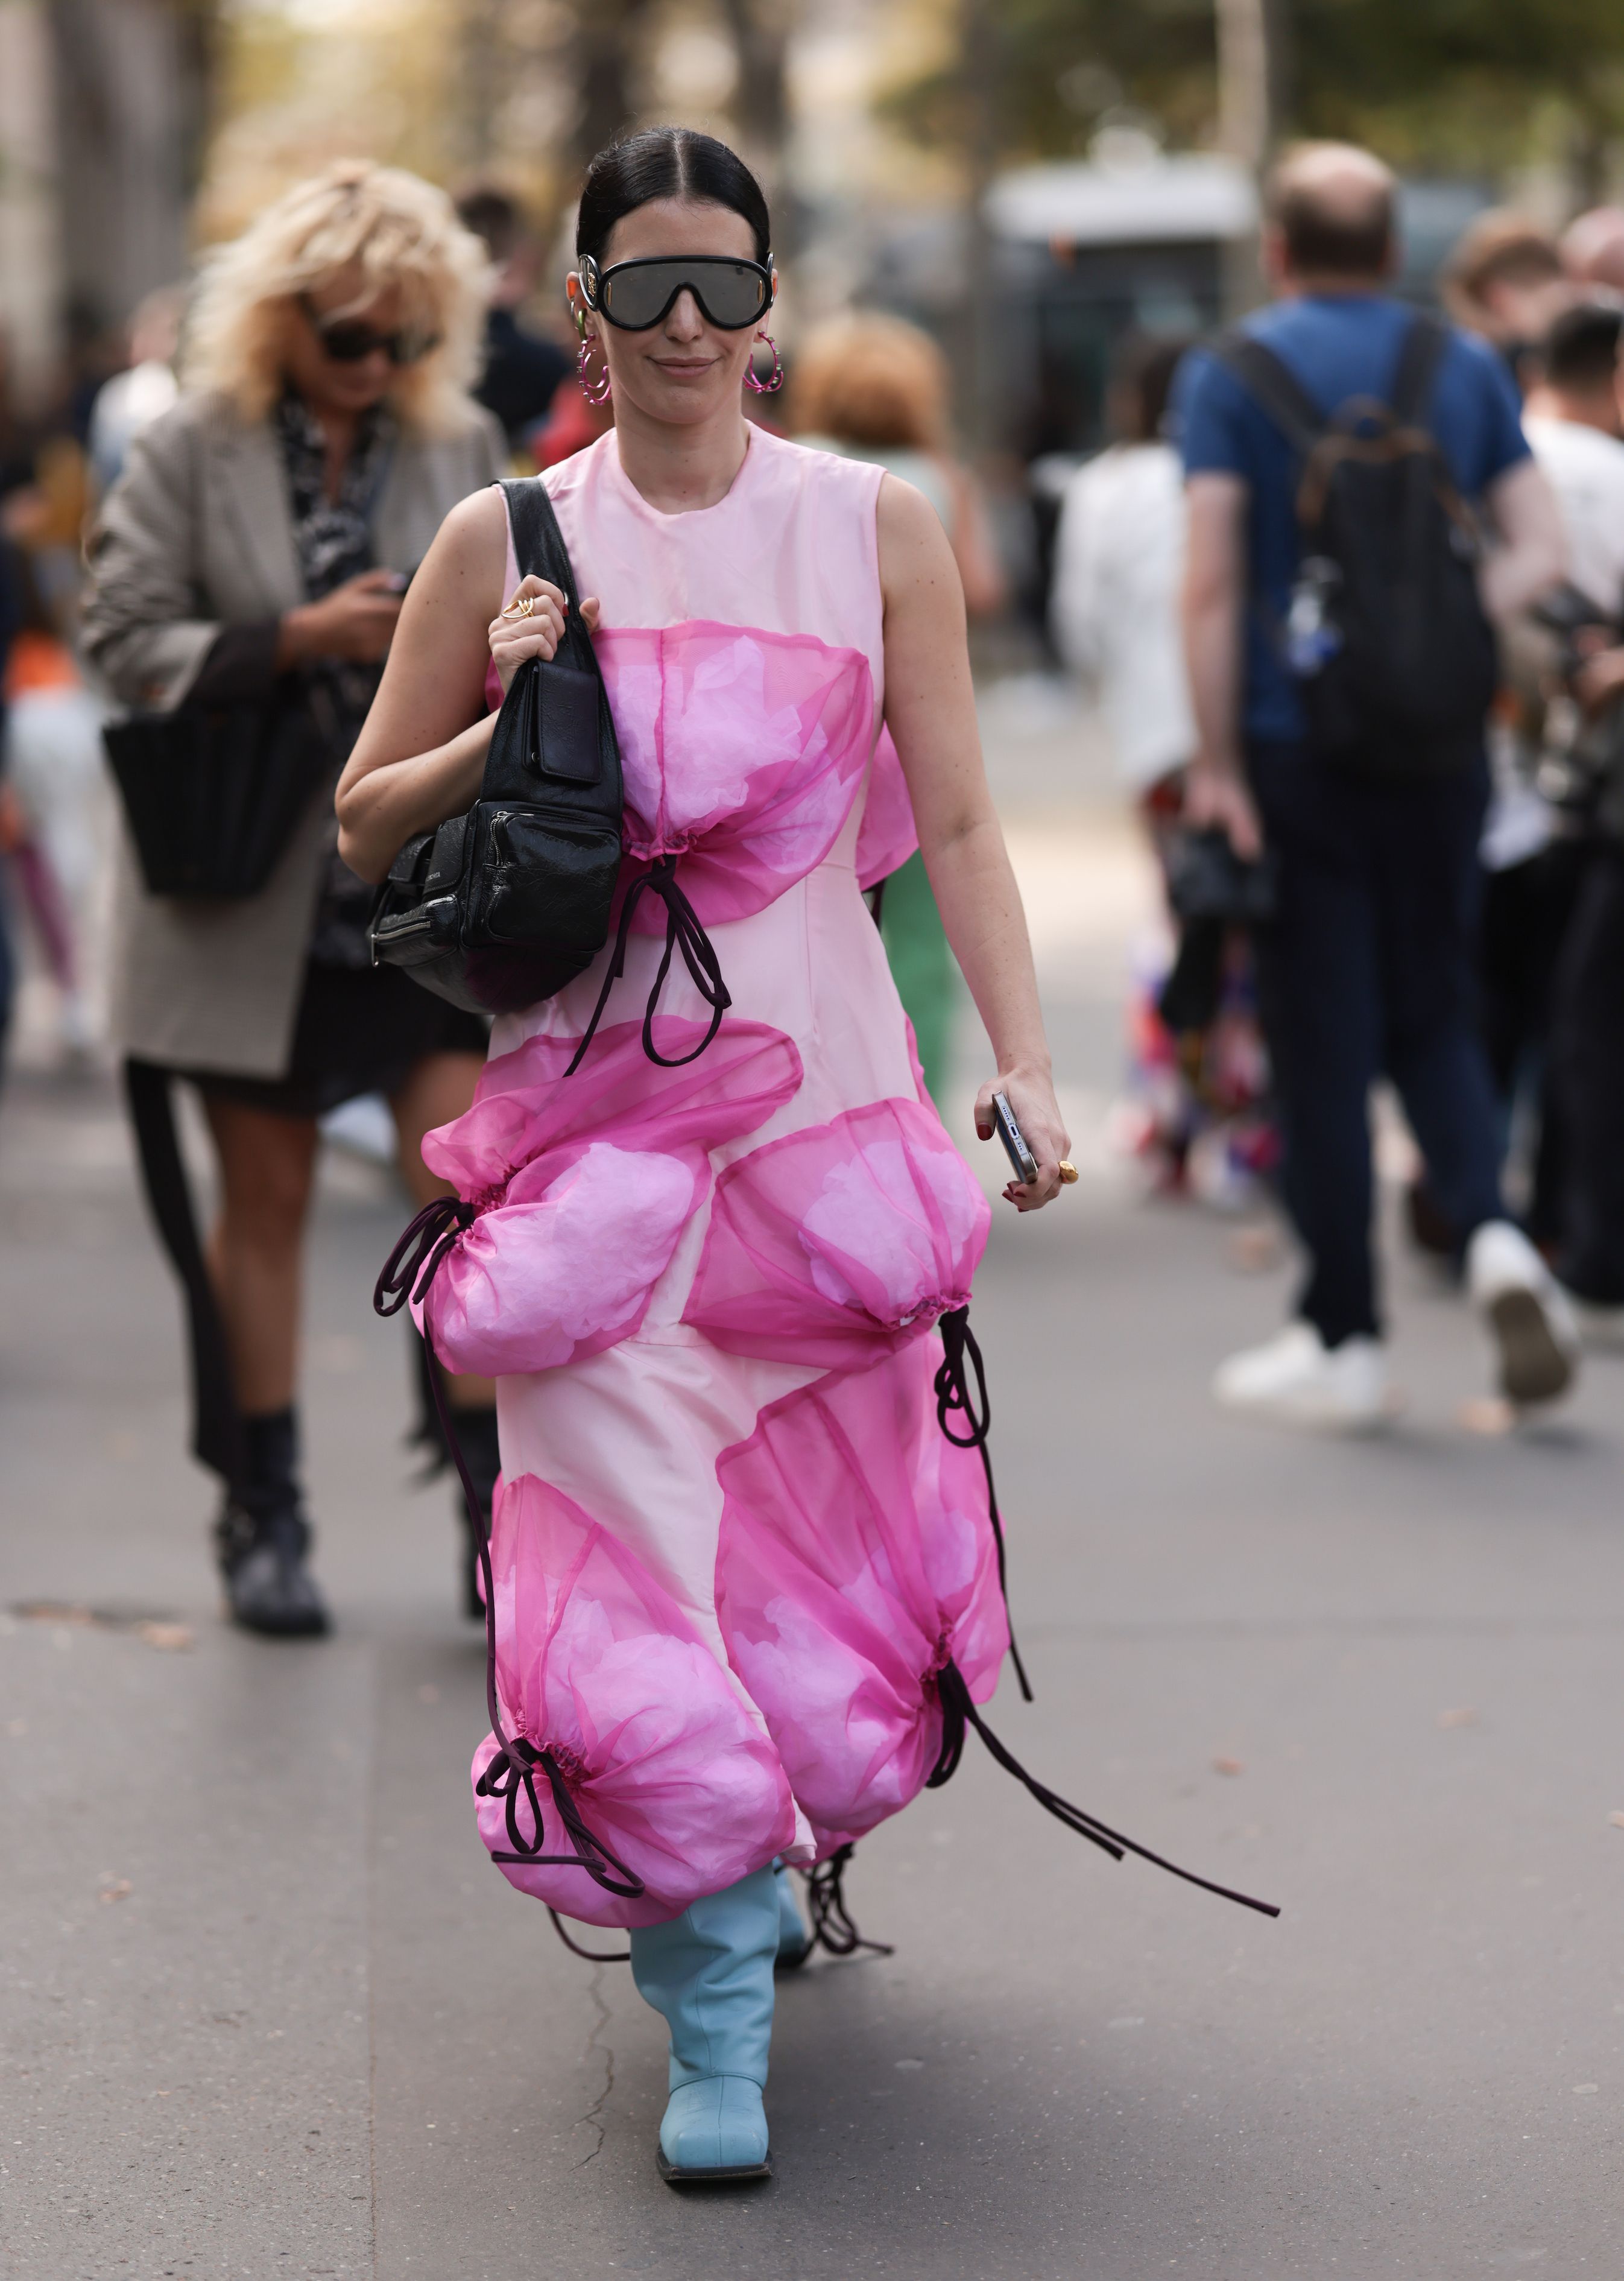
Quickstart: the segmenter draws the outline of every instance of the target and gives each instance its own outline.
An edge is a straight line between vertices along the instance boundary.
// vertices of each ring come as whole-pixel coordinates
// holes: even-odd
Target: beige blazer
[[[305,599],[296,558],[285,473],[271,427],[244,423],[223,398],[187,396],[134,441],[126,474],[107,498],[91,535],[83,626],[87,653],[116,700],[135,709],[171,710],[182,700],[221,626],[275,617]],[[268,1078],[286,1073],[305,958],[327,854],[336,842],[330,785],[315,796],[267,886],[252,899],[205,903],[148,895],[126,832],[120,838],[112,928],[112,1032],[120,1051],[167,1064]],[[401,437],[395,447],[373,518],[379,567],[413,572],[452,505],[499,476],[505,451],[496,421],[470,404],[466,428],[451,437]]]

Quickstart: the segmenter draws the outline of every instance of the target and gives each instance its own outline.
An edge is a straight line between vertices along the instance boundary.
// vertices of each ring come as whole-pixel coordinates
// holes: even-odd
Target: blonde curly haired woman
[[[120,864],[113,1032],[125,1055],[152,1202],[191,1300],[199,1451],[228,1481],[216,1542],[231,1615],[248,1628],[282,1636],[325,1630],[329,1620],[308,1566],[310,1532],[300,1485],[295,1393],[302,1249],[321,1115],[347,1099],[378,1090],[393,1107],[403,1174],[420,1202],[438,1191],[420,1160],[421,1135],[467,1109],[485,1049],[482,1025],[369,962],[366,934],[371,892],[337,857],[331,791],[375,691],[406,584],[448,510],[500,471],[500,431],[468,393],[479,368],[487,285],[486,256],[440,192],[406,172],[348,162],[295,188],[206,263],[188,322],[182,398],[139,437],[92,533],[86,647],[118,700],[141,711],[279,706],[295,675],[319,695],[332,762],[261,892],[243,900],[198,902],[148,894],[128,847]],[[204,1272],[172,1152],[170,1193],[163,1193],[170,1080],[178,1073],[197,1086],[219,1161],[220,1206]],[[469,1451],[496,1453],[489,1385],[466,1379],[454,1386]]]

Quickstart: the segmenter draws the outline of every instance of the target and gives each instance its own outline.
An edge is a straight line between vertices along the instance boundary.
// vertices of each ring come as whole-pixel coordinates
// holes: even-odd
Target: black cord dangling
[[[676,855],[669,854],[656,859],[649,870],[632,879],[623,905],[614,950],[594,1009],[565,1075],[573,1075],[581,1063],[601,1021],[613,986],[623,976],[633,914],[645,891],[651,891],[666,905],[667,928],[664,951],[645,1009],[642,1034],[646,1055],[660,1067],[678,1068],[698,1058],[714,1040],[731,999],[721,972],[719,958],[697,913],[676,878]],[[659,1000],[677,947],[698,993],[712,1011],[705,1037],[689,1053],[673,1059],[661,1055],[654,1043],[653,1027]]]
[[[935,1768],[925,1787],[939,1787],[951,1777],[960,1761],[967,1727],[973,1727],[998,1764],[1019,1781],[1040,1805],[1067,1827],[1118,1860],[1129,1852],[1205,1891],[1274,1919],[1280,1908],[1194,1874],[1144,1847],[1074,1805],[1027,1773],[982,1719],[955,1663],[950,1658],[935,1676],[943,1724],[943,1740]]]
[[[990,1522],[994,1539],[1000,1589],[1004,1602],[1011,1660],[1024,1699],[1030,1703],[1034,1697],[1016,1639],[1009,1605],[1005,1544],[988,1446],[990,1403],[982,1353],[969,1324],[968,1304],[942,1314],[937,1326],[943,1341],[944,1358],[934,1377],[938,1421],[943,1434],[958,1449],[977,1449],[982,1464],[987,1489]],[[967,1354],[975,1374],[979,1407],[972,1402],[965,1366]],[[951,1416],[963,1416],[969,1431],[956,1434],[948,1421]]]
[[[850,1914],[843,1891],[844,1873],[855,1852],[855,1845],[848,1841],[802,1875],[806,1883],[812,1944],[835,1958],[846,1958],[862,1948],[886,1957],[894,1953],[894,1947],[862,1936]]]
[[[559,1912],[548,1905],[547,1911],[556,1934],[567,1949],[581,1959],[599,1964],[627,1963],[630,1961],[630,1952],[601,1952],[590,1951],[580,1945],[567,1930]]]

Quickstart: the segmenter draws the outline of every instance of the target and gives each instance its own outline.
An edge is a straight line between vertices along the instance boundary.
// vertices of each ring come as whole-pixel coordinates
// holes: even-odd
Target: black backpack
[[[1268,629],[1296,684],[1314,753],[1363,773],[1403,777],[1466,767],[1481,749],[1485,719],[1497,681],[1496,645],[1477,589],[1480,531],[1459,494],[1426,417],[1449,330],[1435,318],[1416,316],[1401,350],[1389,405],[1366,396],[1348,398],[1327,420],[1279,357],[1243,331],[1220,336],[1211,351],[1288,440],[1299,467],[1295,507],[1303,549],[1287,623]]]
[[[534,480],[504,483],[518,565],[561,587],[569,602],[562,640],[553,661],[526,660],[515,672],[492,733],[478,800],[468,812],[406,842],[380,892],[369,928],[374,963],[397,964],[424,987],[467,1010],[491,1014],[516,1010],[553,995],[590,964],[607,941],[622,852],[623,774],[615,729],[592,644],[583,621],[569,560],[545,487]]]

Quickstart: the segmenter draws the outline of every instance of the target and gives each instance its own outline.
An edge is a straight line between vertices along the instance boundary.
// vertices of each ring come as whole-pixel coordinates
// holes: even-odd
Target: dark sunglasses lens
[[[712,321],[723,328],[740,329],[757,321],[766,307],[767,289],[762,279],[754,269],[742,266],[719,264],[702,272],[697,283]]]
[[[339,363],[360,362],[378,349],[389,344],[364,324],[341,322],[331,326],[316,328],[324,354],[331,360]]]
[[[758,273],[745,265],[705,261],[691,264],[675,260],[631,266],[618,274],[612,271],[602,281],[603,310],[611,321],[627,329],[645,329],[658,322],[682,288],[691,289],[709,321],[725,329],[739,329],[756,321],[766,305],[766,289]]]

